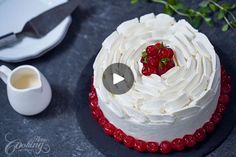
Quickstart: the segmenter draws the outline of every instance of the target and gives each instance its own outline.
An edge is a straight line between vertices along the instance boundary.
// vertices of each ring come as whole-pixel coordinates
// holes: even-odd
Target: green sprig
[[[232,12],[236,7],[236,5],[231,3],[225,2],[218,2],[221,0],[203,0],[200,4],[199,2],[199,6],[197,9],[191,8],[188,7],[178,0],[149,0],[149,2],[158,3],[164,5],[164,10],[163,8],[164,13],[171,15],[175,13],[182,16],[187,17],[195,28],[198,28],[202,22],[202,21],[206,22],[209,26],[213,26],[216,21],[212,20],[215,19],[212,17],[216,16],[217,21],[224,21],[225,24],[222,27],[222,31],[226,31],[230,28],[236,28],[236,19],[233,13]],[[139,0],[130,0],[132,4],[135,4],[139,2]]]

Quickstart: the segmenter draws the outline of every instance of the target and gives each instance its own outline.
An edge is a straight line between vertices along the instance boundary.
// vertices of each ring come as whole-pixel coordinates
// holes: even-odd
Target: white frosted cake
[[[205,35],[192,27],[189,23],[184,20],[179,20],[177,23],[174,18],[164,14],[155,15],[153,13],[121,23],[114,32],[106,38],[98,55],[93,65],[94,71],[94,84],[98,99],[98,104],[106,119],[117,128],[121,129],[125,134],[141,140],[158,142],[180,138],[188,134],[192,134],[198,129],[202,127],[210,119],[216,108],[220,92],[221,73],[220,70],[220,61],[211,43]],[[174,51],[174,67],[170,69],[162,75],[153,74],[146,76],[142,74],[143,65],[140,60],[142,53],[148,45],[154,44],[157,42],[162,42]],[[103,71],[113,63],[123,63],[129,66],[133,72],[135,81],[132,87],[127,93],[120,95],[113,94],[106,90],[103,84],[102,79]]]

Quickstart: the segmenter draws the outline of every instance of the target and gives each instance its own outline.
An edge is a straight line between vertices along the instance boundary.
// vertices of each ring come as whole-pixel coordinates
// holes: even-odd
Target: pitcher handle
[[[4,82],[5,83],[7,84],[8,76],[10,75],[11,71],[9,68],[3,65],[1,66],[0,67],[0,77]]]

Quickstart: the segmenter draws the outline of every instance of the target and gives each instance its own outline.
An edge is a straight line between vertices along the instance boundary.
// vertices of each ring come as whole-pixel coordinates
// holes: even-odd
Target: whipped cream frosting
[[[192,27],[189,23],[184,20],[179,20],[177,23],[174,18],[165,14],[159,14],[156,16],[153,13],[121,23],[114,32],[105,39],[93,65],[94,71],[94,84],[98,97],[100,107],[108,120],[117,127],[121,129],[127,134],[146,141],[150,140],[153,141],[171,140],[193,132],[207,121],[209,120],[216,107],[219,95],[220,83],[220,61],[211,43],[205,35]],[[171,69],[161,76],[154,74],[147,76],[142,75],[141,70],[143,65],[140,61],[142,52],[149,44],[154,44],[159,41],[173,49],[175,53],[175,67]],[[127,93],[120,95],[115,95],[106,90],[102,82],[102,77],[103,73],[108,66],[114,63],[124,63],[130,67],[134,75],[135,81],[133,86]]]

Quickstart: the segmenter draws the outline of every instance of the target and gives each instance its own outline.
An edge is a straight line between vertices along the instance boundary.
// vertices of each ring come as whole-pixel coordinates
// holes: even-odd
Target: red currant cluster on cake
[[[173,61],[174,55],[174,51],[170,48],[166,46],[162,43],[161,42],[157,42],[155,45],[151,45],[147,47],[145,51],[143,52],[142,53],[141,63],[143,63],[142,74],[146,76],[148,76],[152,74],[156,74],[160,76],[161,75],[165,73],[170,69],[175,66],[174,59]]]

